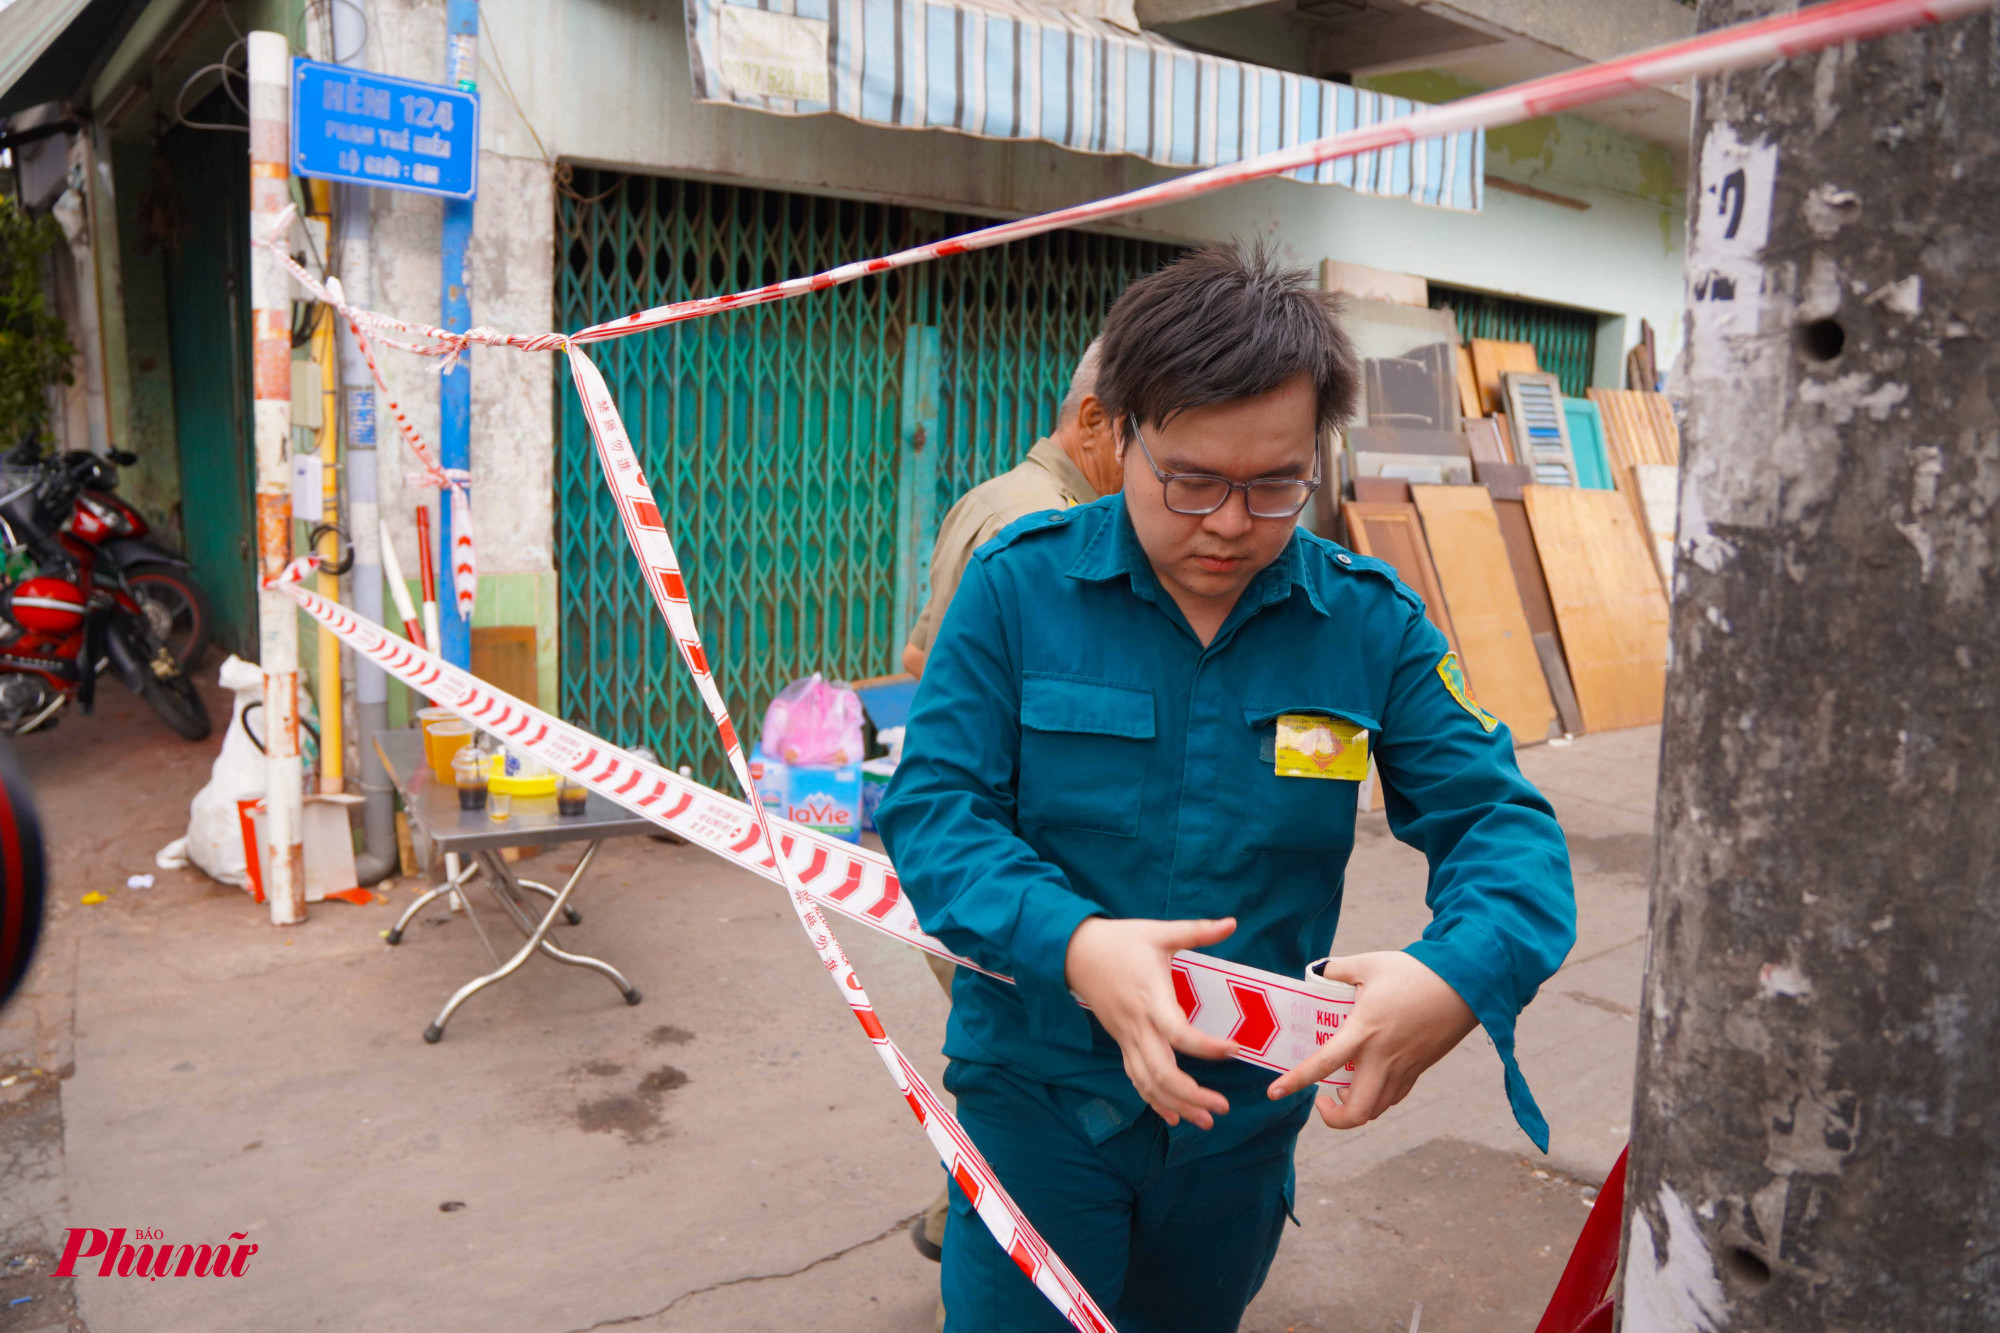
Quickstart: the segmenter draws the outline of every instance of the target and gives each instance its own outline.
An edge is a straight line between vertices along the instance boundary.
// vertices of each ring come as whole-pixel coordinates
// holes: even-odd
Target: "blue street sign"
[[[292,89],[292,166],[296,174],[354,184],[406,190],[465,200],[476,197],[479,99],[476,93],[382,75],[349,67],[300,59],[294,61]]]

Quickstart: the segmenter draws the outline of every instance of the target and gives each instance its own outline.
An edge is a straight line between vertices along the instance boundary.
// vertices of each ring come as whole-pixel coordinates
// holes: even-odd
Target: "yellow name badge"
[[[1362,781],[1368,776],[1368,730],[1340,718],[1311,714],[1281,714],[1276,722],[1275,772],[1278,776]]]

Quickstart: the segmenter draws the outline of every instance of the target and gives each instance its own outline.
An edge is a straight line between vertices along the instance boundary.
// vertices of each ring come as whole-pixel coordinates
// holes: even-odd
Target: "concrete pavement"
[[[376,1329],[928,1330],[937,1270],[916,1255],[904,1230],[939,1184],[937,1163],[770,887],[695,850],[638,839],[606,845],[578,901],[585,920],[561,937],[624,968],[647,998],[630,1008],[601,977],[541,962],[467,1003],[436,1047],[418,1035],[452,988],[491,965],[463,915],[431,910],[393,950],[381,938],[412,886],[369,906],[318,904],[306,926],[275,930],[240,891],[152,866],[152,852],[179,833],[215,745],[186,746],[123,697],[19,745],[51,829],[59,904],[29,992],[0,1018],[0,1113],[0,1330]],[[1522,1020],[1521,1062],[1555,1130],[1547,1160],[1512,1126],[1492,1049],[1477,1035],[1426,1077],[1405,1104],[1362,1132],[1309,1128],[1299,1146],[1299,1219],[1244,1327],[1261,1332],[1402,1329],[1420,1300],[1425,1330],[1532,1328],[1628,1124],[1657,736],[1650,728],[1523,751],[1523,765],[1563,814],[1577,865],[1582,924],[1577,952]],[[66,1227],[156,1227],[170,1243],[214,1243],[240,1231],[259,1247],[240,1279],[46,1278]],[[1336,951],[1400,946],[1424,923],[1422,859],[1393,841],[1380,815],[1365,817]],[[935,1083],[944,1009],[927,969],[911,952],[852,927],[842,934],[890,1032]],[[522,868],[556,881],[575,856],[559,847]],[[154,889],[118,889],[134,871],[158,874]],[[108,904],[80,907],[90,888],[113,893]]]

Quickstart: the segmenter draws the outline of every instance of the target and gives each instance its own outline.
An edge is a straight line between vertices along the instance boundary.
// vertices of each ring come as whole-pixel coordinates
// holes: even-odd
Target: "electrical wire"
[[[362,24],[362,31],[359,44],[351,51],[344,54],[335,52],[330,58],[332,63],[345,64],[354,59],[366,46],[367,40],[372,30],[364,7],[355,0],[330,0],[328,7],[328,23],[331,30],[331,4],[342,5],[354,11],[359,17]],[[333,42],[329,36],[328,49],[333,51]]]
[[[484,27],[480,47],[480,61],[493,72],[501,91],[532,138],[544,162],[550,170],[552,183],[556,191],[577,203],[588,206],[601,202],[622,187],[630,177],[630,173],[621,173],[609,187],[595,195],[586,196],[579,193],[570,185],[575,175],[571,164],[557,160],[549,151],[516,95],[504,65],[504,58],[498,50],[495,30],[489,21]],[[353,0],[333,0],[332,2],[353,4]]]
[[[499,88],[530,135],[550,173],[552,185],[556,191],[583,205],[591,205],[600,202],[619,189],[629,178],[629,173],[621,174],[610,187],[594,196],[582,196],[570,185],[575,175],[571,164],[557,160],[549,151],[516,95],[504,66],[504,59],[497,48],[496,34],[490,23],[485,28],[480,47],[480,61],[495,74]],[[353,0],[337,0],[351,4]]]
[[[556,177],[558,189],[575,202],[586,205],[595,205],[619,190],[630,178],[631,173],[620,173],[610,186],[594,195],[585,196],[573,189],[569,183],[574,178],[574,170],[569,162],[557,164]]]
[[[247,80],[247,72],[236,69],[226,63],[231,53],[247,39],[240,39],[226,50],[222,60],[200,67],[187,76],[175,97],[172,123],[195,129],[224,130],[248,133],[248,124],[238,125],[219,122],[200,122],[189,120],[186,116],[184,102],[189,89],[197,79],[213,71],[221,71],[222,76],[218,83],[229,99],[248,118],[248,109],[244,101],[237,97],[228,77],[232,74]]]
[[[480,60],[489,66],[497,77],[499,86],[533,140],[544,163],[553,170],[555,164],[544,142],[530,120],[512,88],[510,80],[503,66],[492,25],[488,22],[480,50]]]

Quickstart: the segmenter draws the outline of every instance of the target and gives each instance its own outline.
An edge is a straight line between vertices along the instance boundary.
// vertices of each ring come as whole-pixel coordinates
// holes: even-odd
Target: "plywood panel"
[[[470,668],[475,676],[533,705],[538,705],[538,676],[536,660],[536,629],[532,626],[473,627],[470,633]]]
[[[1598,407],[1603,426],[1607,460],[1616,489],[1625,496],[1637,523],[1643,529],[1648,526],[1641,494],[1634,479],[1633,468],[1654,454],[1658,447],[1653,439],[1650,420],[1640,403],[1646,395],[1635,391],[1591,389],[1588,398]]]
[[[1669,402],[1663,394],[1648,392],[1645,396],[1645,406],[1652,420],[1654,436],[1657,444],[1659,463],[1677,466],[1679,461],[1679,442],[1678,431]]]
[[[1635,390],[1590,389],[1587,396],[1599,406],[1605,422],[1606,441],[1617,476],[1623,476],[1622,468],[1637,464],[1677,465],[1679,460],[1679,439],[1671,408],[1663,394]]]
[[[1456,383],[1459,396],[1462,417],[1469,419],[1483,417],[1484,411],[1469,347],[1461,343],[1455,349]]]
[[[1532,343],[1471,339],[1470,354],[1479,395],[1481,411],[1475,415],[1487,415],[1506,410],[1501,376],[1507,372],[1539,373],[1540,369]]]
[[[1678,468],[1655,464],[1641,464],[1632,468],[1632,477],[1660,576],[1671,597],[1674,567],[1674,547],[1677,511]]]
[[[1342,292],[1361,299],[1403,305],[1423,309],[1429,309],[1428,283],[1424,278],[1328,258],[1321,261],[1321,286],[1323,290]]]
[[[1557,635],[1549,632],[1539,632],[1532,635],[1536,650],[1565,734],[1573,736],[1584,734],[1585,728]]]
[[[1625,498],[1618,493],[1536,485],[1525,488],[1524,501],[1562,639],[1562,645],[1585,725],[1593,732],[1657,723],[1662,717],[1668,608],[1645,536],[1638,529]]]
[[[1458,638],[1463,666],[1482,706],[1507,724],[1518,746],[1543,741],[1556,714],[1532,638],[1492,501],[1483,486],[1412,486],[1413,502],[1421,517],[1436,574]]]
[[[1342,512],[1350,545],[1359,553],[1389,563],[1406,584],[1423,599],[1429,619],[1445,635],[1453,652],[1458,652],[1458,643],[1448,610],[1425,539],[1417,511],[1413,504],[1385,504],[1350,501],[1342,503]],[[1468,670],[1467,676],[1475,691],[1478,687]]]
[[[1496,515],[1507,551],[1509,566],[1522,600],[1524,614],[1533,632],[1559,636],[1554,610],[1523,501],[1517,498],[1493,500]]]
[[[1474,462],[1475,481],[1484,486],[1495,501],[1507,500],[1520,501],[1524,487],[1532,482],[1532,470],[1523,464],[1511,463]]]
[[[1468,450],[1475,463],[1512,463],[1512,456],[1499,420],[1491,417],[1475,417],[1464,420],[1462,432]]]
[[[1599,406],[1604,427],[1608,461],[1615,479],[1628,478],[1630,466],[1639,461],[1635,441],[1636,423],[1628,407],[1624,391],[1590,389],[1587,396]]]
[[[1478,465],[1481,481],[1494,497],[1494,507],[1506,548],[1507,556],[1537,648],[1544,676],[1565,732],[1583,735],[1584,727],[1564,661],[1553,607],[1522,499],[1528,471],[1524,465]]]
[[[1354,499],[1363,503],[1382,503],[1395,504],[1411,502],[1410,482],[1397,478],[1359,476],[1353,479]]]

